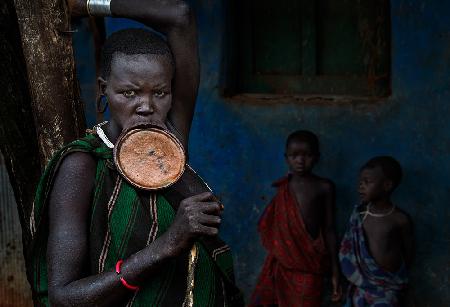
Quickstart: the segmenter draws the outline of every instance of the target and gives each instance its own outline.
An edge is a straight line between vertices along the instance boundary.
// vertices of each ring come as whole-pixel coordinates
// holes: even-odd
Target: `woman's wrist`
[[[167,238],[166,233],[147,246],[147,247],[125,259],[121,265],[122,270],[121,273],[127,282],[138,286],[155,268],[160,266],[165,262],[176,257],[180,254],[178,247],[175,243],[171,242],[171,238]]]

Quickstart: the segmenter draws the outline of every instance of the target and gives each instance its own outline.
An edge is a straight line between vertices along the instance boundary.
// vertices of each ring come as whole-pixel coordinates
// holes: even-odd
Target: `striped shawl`
[[[32,287],[34,301],[36,306],[49,306],[48,298],[47,265],[46,260],[48,229],[48,198],[58,166],[65,156],[73,152],[88,152],[97,160],[97,165],[90,220],[89,250],[90,275],[113,270],[116,262],[120,259],[125,259],[150,244],[168,229],[173,220],[180,201],[194,192],[191,186],[195,186],[195,173],[186,173],[185,180],[181,180],[174,186],[158,193],[152,193],[139,191],[126,182],[116,171],[112,158],[112,150],[106,147],[96,135],[89,134],[85,137],[71,143],[58,151],[49,163],[39,183],[30,220],[33,236],[31,252],[27,257],[27,271]],[[198,250],[194,273],[194,306],[235,306],[243,305],[241,293],[234,284],[233,264],[229,247],[218,238],[200,240],[195,243]],[[188,277],[188,251],[177,258],[169,261],[160,268],[155,275],[134,294],[132,293],[116,306],[181,306],[185,300]]]

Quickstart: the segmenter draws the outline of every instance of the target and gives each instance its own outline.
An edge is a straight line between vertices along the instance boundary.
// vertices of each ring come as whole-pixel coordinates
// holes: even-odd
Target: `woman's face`
[[[116,137],[120,134],[122,130],[133,126],[138,123],[153,123],[165,126],[166,118],[172,102],[171,83],[173,75],[173,70],[172,65],[168,57],[163,55],[149,55],[145,54],[133,55],[127,55],[120,53],[116,53],[112,59],[110,75],[106,81],[99,77],[100,90],[106,95],[109,105],[111,118],[110,123],[110,130]]]

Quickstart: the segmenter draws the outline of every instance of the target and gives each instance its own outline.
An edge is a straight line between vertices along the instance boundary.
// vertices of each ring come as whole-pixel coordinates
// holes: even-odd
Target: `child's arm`
[[[184,1],[178,0],[111,0],[111,11],[113,16],[133,19],[141,22],[166,35],[170,47],[175,60],[175,71],[172,89],[172,106],[169,116],[170,120],[181,134],[183,138],[182,142],[187,152],[188,138],[195,107],[200,77],[199,76],[199,61],[197,41],[197,29],[194,16],[188,5]],[[77,16],[87,16],[86,0],[69,0],[69,5],[72,15]]]
[[[332,271],[332,284],[333,288],[332,301],[339,301],[341,297],[340,277],[340,273],[338,257],[337,252],[337,241],[335,227],[335,189],[334,184],[329,180],[325,185],[325,219],[324,228],[325,240],[330,254]]]

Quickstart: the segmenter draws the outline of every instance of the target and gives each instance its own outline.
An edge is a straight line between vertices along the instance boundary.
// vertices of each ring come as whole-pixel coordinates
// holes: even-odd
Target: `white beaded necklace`
[[[114,148],[114,144],[109,140],[104,131],[101,127],[107,123],[108,123],[108,121],[104,121],[104,122],[98,124],[93,127],[93,129],[100,138],[108,148]]]
[[[366,216],[371,216],[373,217],[380,218],[388,216],[392,214],[396,208],[395,205],[392,205],[392,207],[388,212],[384,213],[374,213],[370,211],[371,205],[371,203],[369,203],[365,211],[360,212],[361,215],[363,215],[363,221],[368,217]]]

